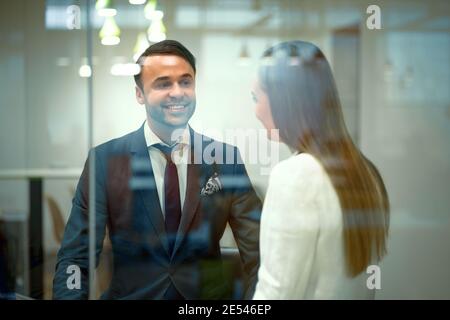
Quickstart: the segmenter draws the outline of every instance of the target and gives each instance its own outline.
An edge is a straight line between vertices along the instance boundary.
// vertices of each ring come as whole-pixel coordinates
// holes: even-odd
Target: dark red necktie
[[[169,247],[170,253],[172,253],[176,237],[181,218],[181,205],[178,174],[176,166],[172,159],[171,154],[174,146],[170,147],[162,144],[157,144],[154,146],[161,151],[166,159],[166,164],[164,178],[164,186],[165,224],[166,231],[169,242]]]

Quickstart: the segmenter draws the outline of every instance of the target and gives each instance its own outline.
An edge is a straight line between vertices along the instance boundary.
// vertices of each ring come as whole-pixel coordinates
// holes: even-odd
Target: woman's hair
[[[294,41],[279,44],[265,51],[259,71],[259,81],[263,90],[267,93],[275,126],[279,131],[280,139],[292,149],[313,155],[321,164],[329,176],[337,193],[343,213],[345,253],[349,276],[355,276],[366,270],[366,268],[376,258],[378,262],[386,253],[386,243],[389,221],[389,200],[382,179],[376,168],[358,149],[353,142],[346,128],[334,80],[331,69],[323,53],[313,44],[301,41]]]

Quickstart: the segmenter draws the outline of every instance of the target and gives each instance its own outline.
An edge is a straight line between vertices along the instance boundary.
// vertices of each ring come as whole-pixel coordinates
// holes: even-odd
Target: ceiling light
[[[238,61],[238,65],[242,66],[246,66],[250,65],[250,61],[251,63],[250,57],[248,53],[247,45],[244,43],[241,48],[241,52],[240,52]]]
[[[99,34],[101,41],[102,45],[116,45],[120,43],[120,30],[116,23],[114,19],[114,17],[107,17],[105,20],[104,24]]]
[[[145,32],[142,32],[138,34],[137,40],[135,46],[133,50],[134,54],[133,57],[134,61],[138,61],[137,60],[140,56],[149,46],[150,45],[147,39]]]
[[[147,1],[145,0],[129,0],[129,3],[135,5],[140,5],[145,3]]]
[[[92,73],[92,70],[90,66],[88,65],[82,65],[79,69],[79,76],[84,78],[88,78],[91,77]]]
[[[144,14],[146,19],[154,21],[153,20],[163,19],[164,14],[162,10],[158,10],[158,7],[157,0],[150,0],[147,4],[144,9]]]
[[[140,66],[134,63],[117,63],[112,66],[110,71],[112,75],[117,76],[132,76],[140,73]]]
[[[153,42],[158,42],[162,41],[166,39],[166,29],[161,18],[158,20],[153,20],[150,26],[147,31],[147,33],[148,41]]]
[[[117,14],[117,10],[113,7],[112,0],[97,0],[96,5],[96,9],[99,16],[107,17],[111,17],[116,15]]]

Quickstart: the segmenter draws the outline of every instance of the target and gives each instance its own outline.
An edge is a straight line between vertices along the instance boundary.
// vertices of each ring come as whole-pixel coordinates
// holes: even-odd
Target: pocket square
[[[219,178],[217,173],[214,173],[208,180],[205,186],[202,188],[201,193],[202,196],[208,196],[213,194],[221,190],[222,190],[222,184]]]

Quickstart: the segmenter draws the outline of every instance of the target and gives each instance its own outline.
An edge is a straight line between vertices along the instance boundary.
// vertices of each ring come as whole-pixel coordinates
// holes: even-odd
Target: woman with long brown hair
[[[279,44],[265,51],[252,95],[256,105],[255,114],[268,131],[269,138],[286,144],[293,152],[292,156],[276,165],[271,174],[263,208],[260,234],[261,262],[254,299],[372,299],[375,293],[366,286],[367,267],[380,261],[386,253],[389,216],[389,203],[387,193],[378,170],[361,152],[353,142],[346,128],[334,80],[329,64],[320,49],[308,42],[294,41]]]

